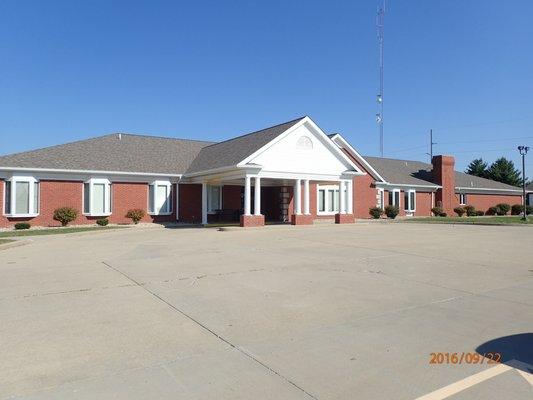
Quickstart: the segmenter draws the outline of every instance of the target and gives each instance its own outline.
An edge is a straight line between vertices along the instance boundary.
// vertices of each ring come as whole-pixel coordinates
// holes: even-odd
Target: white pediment
[[[321,131],[309,118],[305,118],[302,122],[296,125],[267,145],[246,159],[240,165],[249,164],[261,165],[263,172],[300,173],[322,175],[340,175],[347,171],[360,172],[356,165],[332,142],[330,138]]]

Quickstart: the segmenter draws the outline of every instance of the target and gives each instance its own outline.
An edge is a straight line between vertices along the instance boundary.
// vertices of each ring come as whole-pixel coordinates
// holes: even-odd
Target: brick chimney
[[[455,169],[454,171],[455,160],[453,156],[437,155],[432,158],[433,171],[432,171],[434,182],[443,187],[437,190],[435,198],[435,206],[441,206],[448,215],[453,215],[453,209],[455,205]]]

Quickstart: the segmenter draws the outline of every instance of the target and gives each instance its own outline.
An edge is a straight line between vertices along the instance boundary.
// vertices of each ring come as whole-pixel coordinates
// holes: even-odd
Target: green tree
[[[521,186],[522,180],[520,171],[515,168],[514,164],[511,160],[507,160],[505,157],[501,157],[492,163],[488,171],[487,177],[490,179],[507,184],[515,186]]]
[[[465,172],[468,174],[477,176],[482,177],[487,177],[487,172],[488,166],[486,162],[484,162],[482,158],[478,158],[480,159],[474,159],[468,166]]]

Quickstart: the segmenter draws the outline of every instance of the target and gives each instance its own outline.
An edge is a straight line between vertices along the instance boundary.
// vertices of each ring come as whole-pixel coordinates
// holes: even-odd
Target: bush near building
[[[141,209],[130,209],[126,214],[126,218],[131,218],[134,224],[138,224],[142,219],[145,215],[145,211]]]
[[[464,208],[462,207],[456,207],[455,209],[454,207],[454,212],[460,217],[462,217],[465,213],[466,212]]]
[[[62,226],[67,226],[69,222],[70,222],[74,221],[77,217],[78,215],[78,211],[70,207],[63,207],[56,209],[53,214],[53,219],[60,222]]]
[[[30,223],[26,222],[19,222],[14,225],[14,228],[17,230],[23,230],[30,229],[31,226]]]
[[[388,205],[385,209],[385,214],[386,214],[388,218],[393,219],[397,218],[396,217],[399,213],[399,208],[398,206]]]
[[[378,219],[384,214],[384,210],[382,208],[378,207],[374,207],[369,209],[369,213],[372,217],[374,219]]]

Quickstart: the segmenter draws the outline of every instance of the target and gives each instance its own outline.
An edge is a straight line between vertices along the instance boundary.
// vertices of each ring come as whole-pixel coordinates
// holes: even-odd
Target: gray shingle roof
[[[203,171],[226,167],[234,166],[290,128],[306,117],[302,117],[291,121],[237,137],[229,140],[211,145],[203,148],[187,170],[187,174]]]
[[[118,134],[110,134],[103,136],[69,143],[0,157],[0,167],[40,168],[53,169],[84,170],[110,171],[173,174],[183,174],[202,148],[214,142],[209,142],[127,134],[121,134],[120,140]]]
[[[416,161],[364,156],[363,158],[389,183],[395,184],[418,185],[437,185],[434,180],[432,174],[432,164]],[[466,187],[476,189],[485,189],[508,190],[512,191],[520,189],[519,188],[499,182],[467,174],[463,172],[455,171],[455,183],[456,187]]]
[[[362,156],[388,183],[402,184],[423,185],[436,185],[433,181],[431,171],[433,165],[417,161],[403,160],[375,157]]]

